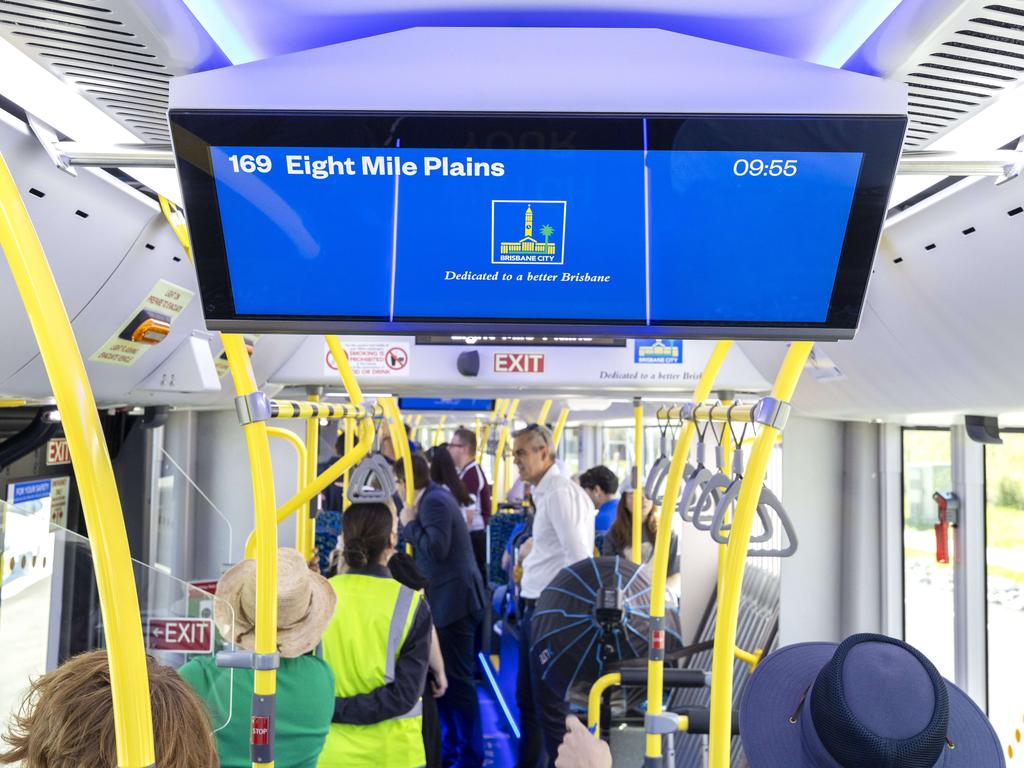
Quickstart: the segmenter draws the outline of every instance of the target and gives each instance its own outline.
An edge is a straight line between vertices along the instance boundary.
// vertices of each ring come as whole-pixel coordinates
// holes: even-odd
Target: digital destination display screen
[[[444,331],[469,322],[501,326],[628,328],[625,335],[689,335],[687,327],[766,328],[852,329],[856,326],[902,135],[902,121],[882,118],[595,118],[402,117],[306,116],[303,137],[270,116],[238,118],[235,132],[203,122],[206,114],[171,115],[204,304],[211,328],[235,328],[248,317],[251,330],[298,330],[293,321],[364,324],[366,330]],[[183,154],[181,134],[184,127],[204,140],[201,151]]]

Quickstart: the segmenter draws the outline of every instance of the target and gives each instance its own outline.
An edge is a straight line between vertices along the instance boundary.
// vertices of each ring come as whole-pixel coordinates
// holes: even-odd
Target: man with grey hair
[[[517,683],[517,701],[521,713],[522,734],[518,768],[534,768],[552,765],[565,732],[565,721],[570,709],[564,697],[555,695],[541,678],[539,670],[530,653],[532,616],[541,593],[562,568],[593,555],[595,510],[591,500],[580,486],[572,482],[556,465],[551,431],[543,425],[532,424],[514,433],[513,458],[523,481],[533,486],[532,497],[535,510],[532,547],[522,562],[520,632],[520,660]]]

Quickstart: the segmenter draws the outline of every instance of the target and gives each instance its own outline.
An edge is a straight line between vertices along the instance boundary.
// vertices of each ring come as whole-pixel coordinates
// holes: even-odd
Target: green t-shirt
[[[314,768],[325,741],[333,715],[335,698],[333,673],[326,663],[316,656],[307,655],[296,658],[281,658],[277,675],[275,765],[279,768]],[[254,671],[244,669],[224,669],[217,667],[212,656],[202,656],[189,661],[178,672],[208,706],[216,729],[223,723],[230,707],[230,722],[215,733],[221,768],[251,768],[249,749],[251,703],[254,681]]]

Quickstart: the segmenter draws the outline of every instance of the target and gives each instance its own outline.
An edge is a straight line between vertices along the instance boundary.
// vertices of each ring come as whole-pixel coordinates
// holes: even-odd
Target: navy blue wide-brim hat
[[[863,634],[849,637],[842,643],[801,643],[783,648],[761,660],[746,685],[740,709],[740,733],[750,768],[1005,768],[1002,747],[986,716],[964,692],[941,677],[933,665],[920,652],[904,642],[881,635]]]

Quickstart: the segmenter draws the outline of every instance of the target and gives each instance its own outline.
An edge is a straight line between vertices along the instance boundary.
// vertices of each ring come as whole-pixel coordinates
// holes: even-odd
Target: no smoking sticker
[[[409,368],[410,352],[408,343],[382,342],[346,342],[344,347],[353,374],[358,377],[377,377],[408,376]],[[333,357],[325,343],[324,362],[325,360],[324,373],[330,376],[336,375],[338,369]]]

